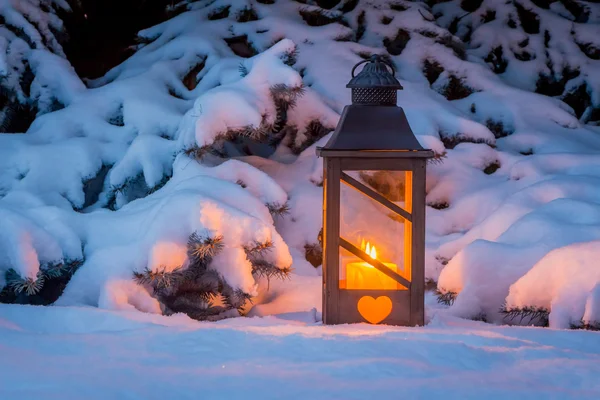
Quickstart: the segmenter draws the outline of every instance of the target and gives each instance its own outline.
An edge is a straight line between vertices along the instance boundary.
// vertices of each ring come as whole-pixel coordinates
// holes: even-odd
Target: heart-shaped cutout
[[[392,302],[390,298],[386,296],[377,297],[376,299],[370,296],[364,296],[359,299],[357,306],[359,312],[364,319],[370,323],[376,324],[384,320],[392,311]]]

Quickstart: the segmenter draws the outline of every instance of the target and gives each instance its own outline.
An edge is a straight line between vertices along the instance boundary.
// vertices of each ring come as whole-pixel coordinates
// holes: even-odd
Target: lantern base
[[[411,310],[411,292],[407,290],[398,291],[380,290],[336,290],[327,294],[330,298],[324,299],[323,318],[323,323],[328,325],[335,324],[358,323],[374,323],[403,326],[424,326],[424,312],[420,310]],[[387,301],[379,298],[389,298],[392,306],[387,315],[383,315],[387,309]],[[371,297],[372,301],[368,299],[365,297]],[[362,303],[360,308],[358,302]]]

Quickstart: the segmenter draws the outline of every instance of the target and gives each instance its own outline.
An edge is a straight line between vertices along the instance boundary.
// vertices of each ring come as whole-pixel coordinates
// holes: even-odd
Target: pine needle
[[[23,278],[16,279],[11,281],[8,285],[16,294],[20,294],[24,291],[29,296],[37,294],[42,288],[45,280],[43,275],[38,275],[37,279],[27,278],[23,279]]]
[[[443,304],[447,306],[449,306],[453,305],[455,301],[458,294],[456,292],[450,291],[443,292],[439,290],[436,291],[437,296],[437,300],[438,304]]]
[[[576,329],[595,331],[600,331],[600,321],[587,321],[580,320],[578,323],[574,324],[572,323],[570,327],[572,329]]]
[[[274,84],[270,89],[271,95],[277,105],[285,104],[292,108],[296,105],[297,99],[302,96],[305,92],[304,86],[293,87],[283,84]]]
[[[141,285],[151,285],[155,290],[159,290],[169,288],[173,286],[176,280],[180,278],[181,274],[181,267],[178,267],[168,272],[166,266],[161,266],[156,270],[152,270],[146,267],[143,272],[134,272],[134,280]]]
[[[544,307],[531,306],[519,307],[512,307],[508,308],[504,304],[500,310],[500,314],[504,314],[504,320],[511,323],[518,319],[518,324],[521,325],[524,323],[528,325],[534,323],[543,326],[548,326],[549,310]]]
[[[205,260],[210,259],[220,252],[224,248],[223,237],[220,235],[213,237],[204,237],[195,232],[188,237],[188,254],[191,260]]]
[[[236,309],[239,311],[245,305],[247,301],[251,301],[251,296],[239,289],[232,290],[229,286],[228,289],[230,290],[224,290],[223,295],[223,299],[228,308],[232,309]]]
[[[288,278],[292,270],[288,267],[284,268],[280,268],[273,264],[267,261],[260,259],[262,260],[250,260],[253,268],[252,273],[258,277],[264,277],[269,280],[274,277],[282,280]]]
[[[249,257],[258,257],[264,255],[265,252],[271,251],[274,245],[272,241],[268,240],[264,242],[255,241],[252,245],[243,246],[244,250]]]
[[[272,216],[283,216],[289,214],[290,210],[290,208],[287,202],[283,204],[275,203],[270,203],[266,204],[267,207]]]

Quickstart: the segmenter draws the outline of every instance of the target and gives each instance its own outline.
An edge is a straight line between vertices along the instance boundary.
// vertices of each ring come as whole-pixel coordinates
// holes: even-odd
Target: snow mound
[[[153,271],[186,268],[189,262],[186,244],[190,235],[195,232],[201,235],[224,237],[224,250],[212,260],[211,267],[232,287],[257,296],[257,285],[252,275],[252,267],[244,251],[244,247],[257,242],[273,242],[273,249],[267,255],[267,260],[281,268],[289,268],[292,262],[287,246],[275,229],[267,204],[286,202],[286,193],[265,174],[233,160],[212,168],[202,167],[183,155],[175,161],[173,178],[159,191],[125,206],[116,212],[102,211],[82,215],[86,248],[86,262],[74,276],[58,304],[83,304],[116,308],[140,307],[142,311],[157,310],[147,292],[141,292],[137,286],[132,284],[132,272],[146,269]],[[242,176],[252,190],[246,190],[236,183]]]
[[[57,58],[53,62],[67,64],[63,50],[59,41],[63,39],[63,23],[56,13],[61,10],[69,11],[70,7],[65,0],[1,0],[0,5],[0,18],[2,22],[0,26],[0,89],[2,96],[0,107],[0,126],[3,132],[22,132],[37,114],[47,113],[64,104],[60,96],[54,97],[51,90],[54,86],[52,77],[44,76],[39,67],[41,59]],[[47,93],[41,93],[41,88],[48,87]]]
[[[507,300],[507,309],[531,306],[550,310],[549,318],[550,326],[557,328],[566,328],[579,324],[579,320],[574,320],[573,316],[579,315],[582,323],[596,326],[600,325],[600,267],[597,262],[600,251],[600,240],[591,242],[579,243],[555,249],[546,255],[538,262],[523,276],[511,286]]]

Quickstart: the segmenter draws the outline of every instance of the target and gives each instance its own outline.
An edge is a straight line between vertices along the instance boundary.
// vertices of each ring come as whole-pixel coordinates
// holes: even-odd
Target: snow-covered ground
[[[407,328],[365,325],[323,326],[315,321],[315,313],[307,312],[259,318],[230,319],[218,322],[198,322],[181,315],[169,317],[133,312],[118,312],[87,307],[45,307],[0,305],[0,399],[11,399],[357,399],[441,398],[450,399],[540,398],[551,399],[596,399],[600,397],[600,333],[519,327],[502,327],[444,316],[435,317],[425,328]]]
[[[13,25],[0,30],[1,69],[4,87],[37,111],[36,119],[25,134],[0,134],[0,287],[38,289],[60,266],[80,265],[56,305],[73,307],[88,306],[124,311],[123,316],[90,308],[80,316],[71,307],[30,312],[47,314],[39,327],[69,324],[68,317],[90,321],[103,315],[137,327],[118,338],[125,351],[132,353],[124,339],[133,334],[171,341],[164,327],[131,322],[131,318],[177,325],[172,338],[223,330],[223,335],[255,335],[257,342],[246,344],[255,351],[268,351],[260,340],[274,337],[256,332],[265,320],[227,321],[214,326],[129,312],[167,313],[155,287],[134,282],[134,273],[189,270],[188,237],[222,237],[223,250],[206,266],[224,282],[254,300],[245,310],[253,317],[298,312],[320,307],[320,269],[306,261],[306,247],[317,246],[322,214],[322,164],[315,154],[315,145],[324,143],[351,95],[345,87],[353,65],[374,53],[389,57],[404,88],[398,98],[419,141],[436,153],[439,163],[428,166],[427,181],[426,273],[442,293],[457,298],[448,315],[500,323],[508,321],[498,310],[548,310],[550,327],[598,326],[600,319],[600,127],[599,4],[519,0],[509,5],[497,0],[427,3],[396,0],[331,2],[332,10],[321,9],[315,1],[198,0],[182,2],[175,18],[141,32],[135,54],[99,79],[86,82],[76,75],[51,32],[63,26],[47,5],[65,6],[61,0],[0,0],[0,15]],[[376,360],[374,369],[345,366],[357,377],[389,373],[372,352],[384,350],[375,337],[396,347],[418,333],[420,341],[452,345],[431,368],[505,379],[491,387],[499,391],[522,382],[513,374],[520,357],[556,378],[535,386],[539,391],[556,384],[581,389],[587,386],[569,379],[594,353],[568,346],[581,338],[583,346],[594,346],[592,333],[547,331],[485,327],[485,333],[471,333],[482,325],[436,318],[429,327],[412,330],[358,327],[322,328],[267,320],[266,330],[289,330],[290,344],[356,342],[358,352],[348,359]],[[246,248],[257,243],[270,244],[264,260],[274,269],[293,270],[289,280],[266,282],[258,276]],[[520,339],[473,345],[456,338],[513,335]],[[6,319],[31,317],[26,307],[1,307]],[[563,354],[573,355],[573,367],[558,374]],[[504,342],[523,344],[530,334],[536,340],[517,351]],[[397,374],[421,374],[417,355],[410,369]],[[287,204],[290,213],[281,217],[272,211]],[[438,355],[424,347],[420,355],[435,360]],[[31,357],[42,356],[47,347],[32,348]],[[23,341],[39,328],[24,326]],[[367,228],[380,228],[375,234],[385,236],[381,223],[368,224]],[[468,380],[450,379],[452,384],[469,386]],[[22,76],[29,76],[28,91],[21,87]],[[354,337],[355,331],[379,334]],[[422,348],[407,344],[407,353]],[[552,362],[538,355],[552,353]]]

